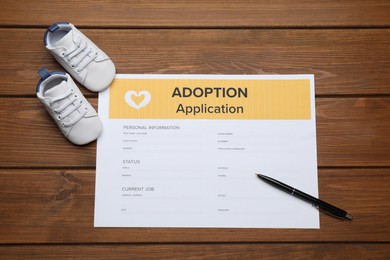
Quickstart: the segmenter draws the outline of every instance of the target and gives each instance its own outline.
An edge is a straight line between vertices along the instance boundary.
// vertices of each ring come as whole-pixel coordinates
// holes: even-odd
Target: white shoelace
[[[73,48],[62,53],[62,57],[69,63],[70,63],[72,68],[77,68],[75,71],[79,73],[81,71],[98,56],[98,52],[93,49],[92,47],[88,47],[88,45],[87,41],[83,41],[83,39],[79,36],[78,35],[77,40],[77,41],[74,47]],[[80,56],[77,62],[71,64],[73,57],[79,56],[80,55]],[[82,66],[78,67],[82,62]],[[82,55],[79,54],[83,53]]]
[[[83,118],[86,113],[88,112],[88,108],[86,106],[80,113],[80,110],[77,116],[66,122],[62,120],[64,119],[77,110],[83,105],[83,101],[78,99],[78,98],[77,94],[74,94],[74,90],[73,89],[69,89],[63,94],[53,98],[50,101],[50,106],[56,102],[61,100],[68,99],[62,104],[55,108],[53,108],[53,110],[57,115],[58,113],[57,119],[61,121],[62,126],[67,127],[71,126],[78,122],[79,120]]]

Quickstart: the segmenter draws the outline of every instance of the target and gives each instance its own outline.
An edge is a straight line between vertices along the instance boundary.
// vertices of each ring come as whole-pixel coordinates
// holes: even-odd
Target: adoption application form
[[[118,74],[108,90],[99,93],[99,115],[103,124],[103,132],[97,143],[97,155],[95,213],[94,226],[99,227],[192,227],[235,228],[319,228],[319,212],[309,204],[276,189],[258,179],[255,173],[262,173],[318,197],[314,84],[314,75],[138,75]]]

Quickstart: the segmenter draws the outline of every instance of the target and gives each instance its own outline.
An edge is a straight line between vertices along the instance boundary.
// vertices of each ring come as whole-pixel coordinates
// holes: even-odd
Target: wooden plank
[[[368,243],[351,244],[343,243],[328,243],[324,244],[306,243],[308,244],[294,243],[271,244],[251,243],[249,244],[242,243],[238,244],[152,244],[86,245],[21,245],[4,246],[0,247],[0,254],[5,259],[19,259],[23,258],[34,259],[107,259],[283,259],[373,259],[388,259],[390,256],[390,248],[389,244],[383,243],[376,243],[372,244]]]
[[[251,229],[161,228],[93,228],[95,181],[95,170],[52,170],[0,169],[0,243],[120,243],[124,242],[135,243],[168,243],[175,242],[179,243],[220,242],[280,242],[284,241],[329,242],[390,242],[390,206],[388,202],[390,198],[390,168],[384,169],[324,169],[319,171],[319,190],[320,198],[348,211],[355,218],[351,221],[343,221],[324,214],[320,215],[321,229]]]
[[[318,165],[327,167],[336,166],[390,166],[390,98],[385,97],[381,98],[317,98],[316,102],[317,116],[317,131]],[[81,147],[73,145],[65,139],[37,99],[33,98],[0,98],[0,165],[7,167],[95,167],[96,142]],[[96,106],[97,98],[88,99]]]
[[[95,167],[96,147],[96,142],[83,146],[76,146],[69,142],[62,134],[37,98],[0,98],[0,165],[4,167],[60,167],[65,165],[69,167]],[[96,109],[97,98],[90,101]]]
[[[317,140],[318,166],[390,166],[390,98],[363,98],[344,98],[316,99],[317,127]]]
[[[167,30],[102,30],[84,29],[83,32],[87,35],[111,57],[117,68],[117,73],[150,74],[315,74],[317,95],[371,95],[390,94],[390,29],[360,30]],[[51,70],[63,70],[43,46],[43,36],[45,29],[4,29],[0,30],[2,37],[0,43],[0,95],[34,95],[36,84],[38,80],[37,70],[45,65]]]
[[[390,26],[390,3],[385,0],[373,0],[369,1],[357,0],[339,1],[335,0],[319,1],[299,0],[295,1],[281,0],[270,1],[248,0],[243,2],[238,0],[225,1],[219,0],[180,1],[176,0],[166,1],[153,0],[145,1],[98,1],[86,0],[81,2],[74,0],[53,3],[52,1],[44,0],[37,2],[24,0],[20,1],[3,0],[0,12],[0,25],[16,26],[45,26],[57,21],[70,21],[83,26],[100,27],[223,27],[287,27],[354,26]]]

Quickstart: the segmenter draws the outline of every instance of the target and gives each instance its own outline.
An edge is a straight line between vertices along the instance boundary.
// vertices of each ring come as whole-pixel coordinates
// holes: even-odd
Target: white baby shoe
[[[47,30],[44,36],[44,43],[46,47],[57,61],[81,84],[91,91],[98,92],[107,88],[115,77],[115,66],[109,57],[71,23],[60,22],[62,23],[53,23]]]
[[[95,110],[85,98],[77,86],[68,74],[60,72],[50,72],[45,68],[43,68],[38,72],[41,78],[37,85],[36,95],[54,120],[65,137],[71,142],[78,145],[86,144],[97,139],[102,130],[102,124]]]

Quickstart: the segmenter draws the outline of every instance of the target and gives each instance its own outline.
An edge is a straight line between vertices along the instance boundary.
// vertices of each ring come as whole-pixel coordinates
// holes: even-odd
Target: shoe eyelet
[[[65,55],[65,53],[61,53],[61,56],[64,57]]]
[[[73,88],[70,89],[72,94],[73,92],[74,94],[74,89]]]
[[[65,127],[65,123],[61,123],[62,126]]]
[[[71,67],[74,68],[76,67],[72,64]]]
[[[82,72],[78,69],[76,69],[76,73],[79,73]]]
[[[76,98],[79,96],[76,94],[73,96]]]
[[[58,115],[57,118],[59,120],[61,120],[62,119],[60,115]]]

